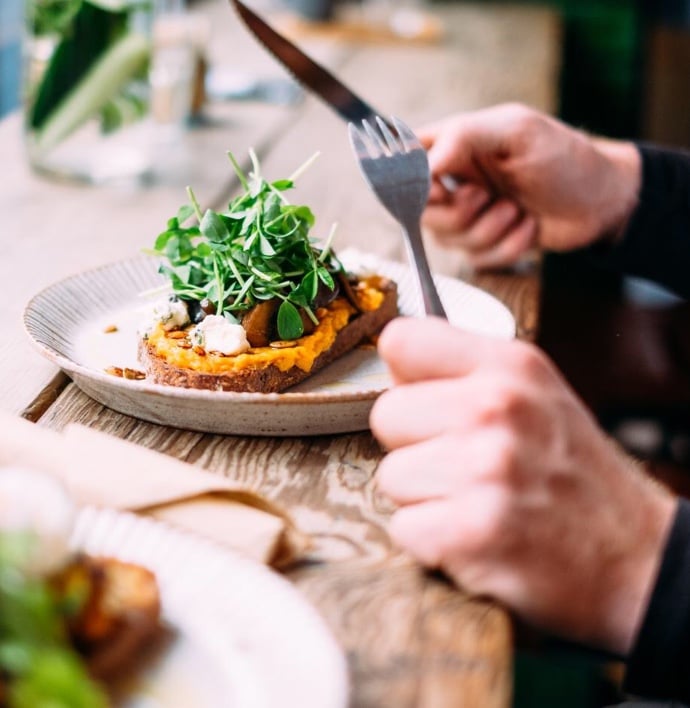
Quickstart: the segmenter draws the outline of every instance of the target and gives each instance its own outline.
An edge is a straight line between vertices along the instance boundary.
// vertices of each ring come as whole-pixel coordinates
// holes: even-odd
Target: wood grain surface
[[[458,707],[505,708],[510,705],[512,681],[512,634],[509,616],[492,602],[469,597],[440,577],[426,572],[392,546],[385,529],[392,507],[376,490],[375,470],[384,453],[369,432],[324,437],[278,438],[220,436],[167,428],[119,414],[94,402],[34,351],[21,327],[21,311],[32,293],[67,275],[131,255],[148,245],[184,199],[184,184],[191,183],[203,204],[219,206],[238,188],[227,166],[225,150],[244,156],[251,145],[259,152],[265,175],[284,178],[312,153],[320,150],[321,158],[301,180],[292,200],[312,205],[317,217],[316,235],[326,235],[332,222],[338,222],[337,248],[352,246],[402,260],[402,242],[396,226],[365,187],[350,151],[344,126],[320,101],[307,95],[297,106],[237,102],[207,106],[205,124],[190,131],[182,149],[186,168],[145,189],[94,188],[49,182],[30,173],[22,155],[18,114],[0,123],[0,151],[9,170],[3,181],[0,274],[0,317],[9,324],[0,343],[0,408],[21,413],[39,425],[57,429],[75,421],[232,478],[282,504],[313,541],[309,552],[286,574],[323,615],[348,656],[353,707]],[[305,49],[343,77],[384,113],[397,114],[414,125],[463,109],[475,108],[506,100],[521,100],[551,112],[555,106],[559,29],[555,13],[535,7],[476,2],[433,6],[444,24],[444,41],[425,45],[398,43],[382,46],[305,38]],[[429,245],[432,266],[440,272],[461,276],[495,295],[514,312],[520,337],[534,339],[539,323],[539,262],[508,272],[474,275],[463,268],[462,259]],[[222,0],[207,0],[193,7],[208,18],[212,31],[208,51],[211,65],[238,68],[263,76],[283,77],[285,72],[248,36]]]

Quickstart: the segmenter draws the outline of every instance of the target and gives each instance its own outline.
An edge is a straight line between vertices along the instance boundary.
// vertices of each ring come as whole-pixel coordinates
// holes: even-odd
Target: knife
[[[366,102],[358,96],[331,73],[312,59],[290,41],[276,31],[240,0],[229,0],[246,25],[273,56],[279,60],[298,80],[312,91],[345,120],[358,123],[365,119],[374,119],[378,113]]]
[[[240,0],[228,0],[249,29],[272,55],[296,77],[299,82],[306,86],[346,121],[356,123],[366,120],[375,122],[377,117],[385,122],[388,128],[396,135],[398,131],[391,122],[326,69],[317,63],[290,41],[275,30]],[[438,179],[448,193],[452,193],[460,183],[452,175],[439,175]]]

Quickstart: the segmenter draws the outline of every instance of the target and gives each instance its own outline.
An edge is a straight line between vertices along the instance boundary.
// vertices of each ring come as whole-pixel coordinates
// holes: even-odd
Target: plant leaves
[[[208,208],[203,217],[199,227],[202,235],[209,239],[212,242],[222,242],[229,237],[229,233],[224,221],[217,213]]]
[[[229,203],[227,210],[219,212],[210,209],[205,212],[199,225],[185,228],[181,225],[194,214],[193,206],[197,203],[192,191],[187,189],[193,204],[181,207],[176,216],[168,220],[168,228],[156,238],[156,252],[168,258],[170,266],[161,270],[170,280],[175,293],[188,299],[200,299],[206,297],[219,304],[218,314],[240,314],[258,302],[278,297],[284,303],[278,310],[280,337],[293,339],[302,335],[304,330],[302,320],[304,312],[315,321],[313,304],[321,283],[334,288],[333,275],[341,268],[335,256],[313,245],[308,233],[315,218],[309,207],[290,204],[281,192],[294,186],[294,179],[280,180],[269,184],[259,176],[260,170],[256,156],[252,154],[252,172],[248,180],[240,179],[243,191]],[[236,161],[230,157],[237,170]]]
[[[335,284],[334,280],[332,276],[326,268],[320,267],[317,271],[319,279],[331,290],[335,290]]]
[[[259,240],[260,247],[260,251],[263,256],[273,256],[277,253],[267,238],[262,234]]]
[[[188,219],[195,213],[193,208],[191,205],[185,204],[180,207],[176,217],[179,223],[184,223]]]
[[[279,191],[285,191],[294,187],[293,181],[289,179],[285,179],[272,182],[271,185],[273,188]]]
[[[304,327],[299,312],[296,307],[287,301],[284,301],[278,309],[277,322],[277,328],[280,338],[286,340],[298,339],[304,333]]]

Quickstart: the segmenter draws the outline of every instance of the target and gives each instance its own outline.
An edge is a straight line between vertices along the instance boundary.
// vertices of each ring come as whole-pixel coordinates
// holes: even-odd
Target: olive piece
[[[340,289],[338,280],[335,280],[333,290],[321,281],[319,281],[316,297],[312,303],[312,309],[316,309],[320,307],[324,307],[334,300],[339,295]]]
[[[184,300],[190,320],[193,324],[197,324],[202,321],[206,317],[206,313],[201,309],[200,302],[196,300]]]
[[[207,298],[200,301],[196,300],[182,300],[185,302],[190,320],[193,324],[197,324],[203,320],[208,315],[216,313],[216,307],[214,303]]]

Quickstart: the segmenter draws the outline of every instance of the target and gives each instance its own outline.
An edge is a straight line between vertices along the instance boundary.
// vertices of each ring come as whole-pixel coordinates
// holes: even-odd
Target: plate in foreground
[[[79,514],[71,541],[72,548],[90,555],[112,557],[147,567],[156,575],[161,597],[161,619],[169,637],[161,647],[140,662],[139,668],[118,691],[120,708],[190,708],[272,708],[279,705],[301,706],[305,708],[346,708],[348,691],[347,667],[343,653],[319,614],[288,581],[267,567],[161,523],[110,509],[84,508]]]

